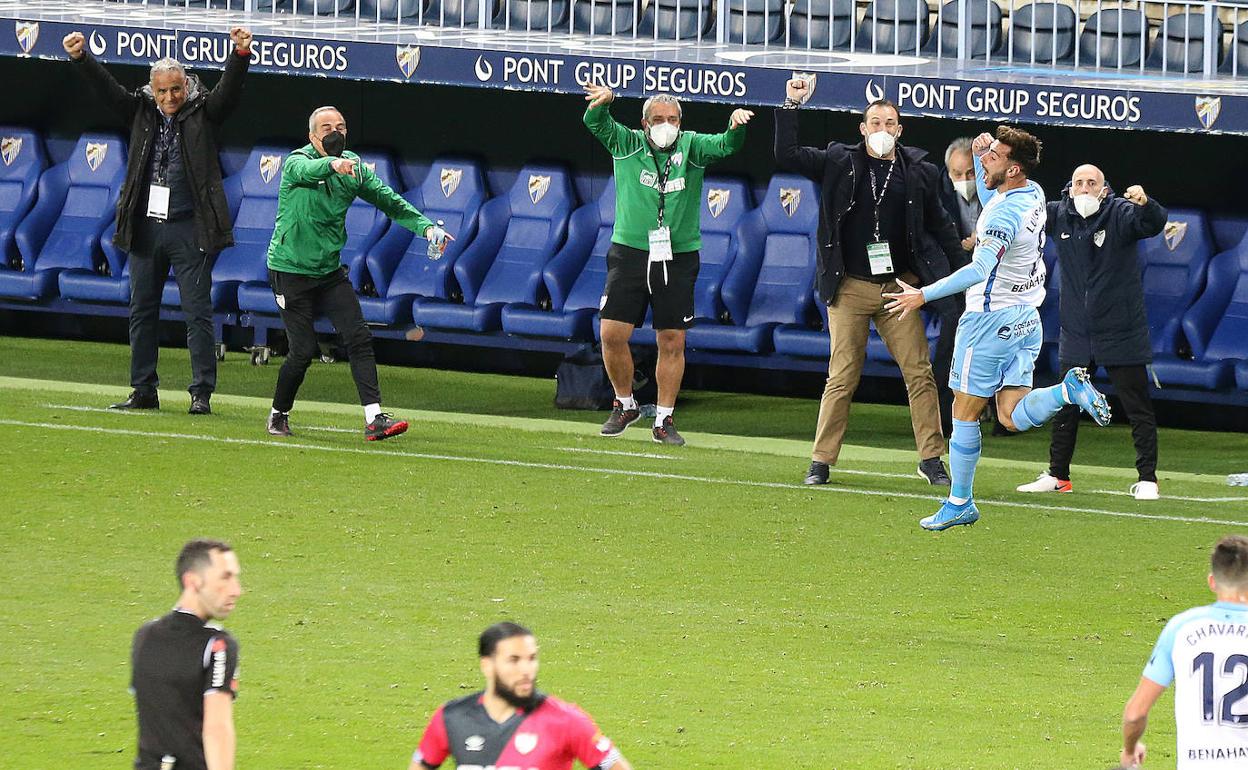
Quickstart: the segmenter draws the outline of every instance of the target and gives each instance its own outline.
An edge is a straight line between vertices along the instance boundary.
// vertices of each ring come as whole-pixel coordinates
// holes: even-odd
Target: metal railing
[[[1082,0],[1053,2],[1044,0],[934,0],[934,7],[925,0],[195,0],[146,0],[145,7],[207,8],[347,23],[379,30],[429,26],[452,30],[492,30],[639,41],[746,46],[808,52],[867,54],[1028,67],[1089,69],[1209,78],[1221,73],[1239,76],[1241,47],[1248,51],[1248,5],[1194,0]]]

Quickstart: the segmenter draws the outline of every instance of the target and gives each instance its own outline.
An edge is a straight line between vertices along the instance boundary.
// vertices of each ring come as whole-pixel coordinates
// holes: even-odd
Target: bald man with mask
[[[1061,375],[1075,367],[1104,367],[1130,421],[1137,458],[1138,482],[1129,489],[1138,500],[1159,499],[1156,471],[1158,451],[1156,419],[1149,391],[1148,365],[1153,361],[1138,254],[1138,241],[1161,234],[1166,224],[1168,212],[1138,185],[1129,186],[1121,197],[1116,195],[1097,166],[1087,163],[1076,168],[1059,201],[1048,203],[1047,235],[1056,245],[1061,275],[1059,312],[1060,320],[1059,358]],[[1017,487],[1022,492],[1073,492],[1070,469],[1080,416],[1077,408],[1066,407],[1054,417],[1049,469],[1034,481]]]

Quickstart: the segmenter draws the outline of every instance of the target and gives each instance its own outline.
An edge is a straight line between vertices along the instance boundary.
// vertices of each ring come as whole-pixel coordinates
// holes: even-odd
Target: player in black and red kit
[[[574,705],[537,691],[538,649],[532,632],[516,623],[502,622],[485,629],[478,641],[481,669],[486,681],[486,690],[443,704],[435,712],[414,755],[410,770],[425,770],[439,767],[450,757],[459,770],[570,770],[575,760],[591,770],[632,770],[613,743],[600,733],[590,717]]]
[[[242,592],[238,559],[228,544],[212,540],[192,540],[183,547],[176,562],[176,572],[182,592],[172,612],[145,624],[135,633],[132,649],[132,691],[135,697],[139,731],[138,755],[134,767],[139,770],[234,770],[235,765],[235,737],[232,710],[237,691],[238,644],[228,633],[207,623],[229,616]]]

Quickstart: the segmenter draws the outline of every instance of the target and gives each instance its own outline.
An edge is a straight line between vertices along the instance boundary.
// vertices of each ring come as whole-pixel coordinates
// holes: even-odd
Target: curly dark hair
[[[1039,165],[1041,155],[1042,143],[1033,135],[1021,129],[1010,126],[1002,125],[996,129],[995,137],[999,142],[1010,148],[1009,158],[1020,166],[1025,175],[1030,176]]]

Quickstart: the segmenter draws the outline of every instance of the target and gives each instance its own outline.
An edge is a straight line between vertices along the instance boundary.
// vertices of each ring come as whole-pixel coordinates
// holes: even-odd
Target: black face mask
[[[320,138],[325,155],[339,157],[346,148],[346,139],[345,134],[337,131],[333,131]]]

